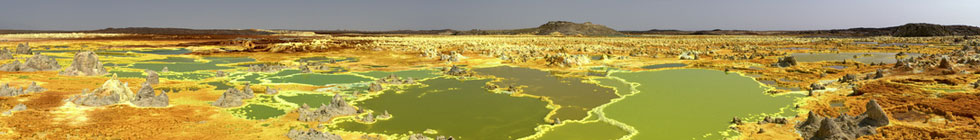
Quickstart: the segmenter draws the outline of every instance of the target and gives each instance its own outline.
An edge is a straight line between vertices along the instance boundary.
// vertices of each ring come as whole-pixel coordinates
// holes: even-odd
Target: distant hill
[[[559,33],[563,35],[575,35],[598,36],[605,36],[624,35],[624,34],[603,25],[593,24],[589,22],[581,23],[582,24],[565,21],[552,21],[535,28],[531,28],[508,30],[474,30],[457,32],[456,35],[487,35],[510,34],[525,34],[546,35],[550,35],[555,33]]]
[[[910,23],[905,25],[881,28],[856,28],[844,29],[822,30],[794,31],[759,31],[737,30],[718,30],[690,31],[668,30],[629,31],[622,31],[631,34],[656,34],[679,35],[805,35],[828,36],[885,36],[908,37],[946,36],[980,35],[980,27],[961,25],[943,25],[924,23]]]

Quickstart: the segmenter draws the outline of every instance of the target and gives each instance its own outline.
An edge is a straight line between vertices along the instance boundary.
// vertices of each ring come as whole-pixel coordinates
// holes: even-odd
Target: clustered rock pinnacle
[[[164,91],[158,96],[153,89],[152,85],[148,82],[144,82],[141,87],[139,91],[137,92],[136,97],[132,100],[132,104],[137,106],[146,107],[165,107],[169,105],[169,98],[166,92]]]
[[[25,72],[46,71],[55,71],[60,69],[61,67],[55,59],[47,56],[41,55],[38,53],[24,60],[24,63],[17,61],[1,65],[0,66],[0,71],[19,72]]]
[[[335,94],[329,105],[321,105],[319,108],[315,109],[310,108],[308,104],[303,104],[300,109],[296,110],[299,112],[299,116],[298,120],[303,121],[313,121],[324,122],[328,121],[332,118],[337,116],[352,115],[359,112],[352,106],[348,105],[340,94]]]
[[[469,72],[463,68],[455,65],[454,65],[446,71],[445,74],[449,75],[458,76],[465,76],[469,74]]]
[[[14,59],[13,54],[14,53],[10,51],[6,48],[2,48],[2,50],[0,50],[0,60],[10,59]]]
[[[416,133],[417,134],[414,134],[410,135],[408,139],[411,140],[433,140],[433,138],[428,137],[424,135]],[[448,137],[444,136],[439,136],[434,139],[435,140],[455,140],[455,138],[451,136]]]
[[[75,54],[72,64],[63,71],[59,75],[76,76],[97,76],[107,74],[108,72],[99,60],[97,54],[91,51],[86,51],[82,52],[79,52]]]
[[[392,74],[390,75],[376,80],[377,83],[390,84],[415,84],[415,79],[411,77],[406,77],[408,78],[403,79],[394,74]]]
[[[107,80],[102,86],[90,92],[86,90],[80,94],[71,97],[66,100],[75,104],[85,106],[102,106],[125,103],[127,102],[131,103],[135,106],[144,107],[167,107],[169,104],[169,97],[166,92],[162,92],[157,96],[149,81],[143,83],[138,92],[134,94],[133,91],[128,88],[128,83],[124,83],[118,80],[117,76],[113,75],[111,79]]]
[[[849,116],[845,114],[842,114],[836,118],[823,117],[819,116],[812,112],[809,113],[806,121],[805,121],[796,126],[804,139],[816,139],[814,140],[831,139],[837,140],[840,139],[855,139],[862,136],[875,134],[876,132],[875,128],[888,125],[889,121],[887,115],[878,103],[873,99],[866,104],[866,112],[857,116]]]
[[[32,82],[26,89],[22,88],[9,87],[9,85],[5,83],[1,86],[0,87],[0,97],[17,96],[32,93],[34,93],[46,91],[46,89],[41,87],[36,84],[36,82]]]
[[[217,100],[212,103],[213,106],[228,108],[229,107],[236,107],[240,106],[244,104],[242,100],[246,99],[250,99],[254,97],[254,93],[251,89],[249,84],[247,83],[246,83],[242,90],[239,90],[234,88],[230,88],[223,93],[221,97]]]
[[[153,84],[158,84],[159,82],[159,77],[158,73],[152,70],[146,70],[145,72],[147,75],[146,79],[146,83]]]
[[[17,48],[16,49],[15,53],[20,54],[32,54],[32,50],[28,43],[23,43],[25,44],[18,44]]]
[[[124,83],[118,80],[117,76],[113,74],[113,77],[105,82],[102,86],[96,89],[91,92],[84,90],[80,95],[76,95],[71,97],[67,100],[76,104],[86,106],[102,106],[109,105],[131,101],[135,98],[135,94],[128,87],[128,83]]]
[[[772,65],[779,67],[788,67],[795,66],[797,65],[797,61],[796,61],[795,57],[791,56],[786,56],[788,57],[784,57],[778,60],[778,62]]]
[[[311,128],[309,131],[301,131],[293,129],[292,129],[285,135],[289,138],[293,140],[342,140],[342,138],[338,135],[332,134],[328,132],[321,132]]]
[[[277,65],[263,64],[260,64],[256,65],[250,65],[247,70],[249,72],[277,72],[287,68],[286,66],[282,65]]]

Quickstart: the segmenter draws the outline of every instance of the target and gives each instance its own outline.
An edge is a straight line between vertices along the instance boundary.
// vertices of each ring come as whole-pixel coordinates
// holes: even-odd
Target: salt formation
[[[10,59],[14,59],[13,54],[14,53],[10,51],[6,48],[2,48],[2,50],[0,50],[0,60]]]
[[[301,108],[297,110],[299,112],[299,116],[298,120],[303,121],[314,121],[323,122],[328,121],[332,118],[337,116],[350,115],[356,114],[357,110],[352,106],[348,105],[344,99],[342,98],[340,94],[335,94],[329,105],[322,105],[316,109],[311,109],[308,105],[304,104]]]
[[[797,63],[796,59],[792,56],[789,56],[779,59],[777,63],[773,64],[774,66],[779,67],[788,67],[797,65]]]
[[[169,105],[169,98],[165,91],[160,94],[161,95],[156,95],[150,82],[144,82],[132,102],[133,105],[144,107],[165,107]]]
[[[96,89],[91,92],[83,91],[81,94],[73,96],[68,99],[67,100],[76,104],[86,106],[102,106],[109,105],[131,101],[135,98],[135,94],[128,87],[128,83],[124,83],[118,80],[117,76],[113,74],[113,77],[105,82],[102,86]]]
[[[16,47],[15,53],[20,54],[32,54],[32,51],[30,45],[29,47],[29,43],[25,43],[23,44],[18,44],[17,49]]]
[[[83,52],[79,52],[75,54],[72,64],[63,71],[59,75],[76,76],[97,76],[107,74],[108,72],[99,60],[98,55],[91,51],[87,51]]]
[[[19,72],[24,72],[47,71],[52,71],[59,70],[61,67],[56,60],[47,56],[36,54],[31,57],[26,59],[25,59],[24,63],[17,61],[12,62],[7,64],[0,65],[0,71]]]
[[[46,89],[41,87],[36,84],[36,82],[32,82],[26,89],[20,88],[9,87],[9,85],[7,84],[3,84],[0,88],[0,97],[13,96],[17,96],[32,93],[34,93],[46,91]]]
[[[151,70],[146,70],[145,73],[147,74],[146,81],[147,83],[152,84],[158,84],[159,82],[159,76],[155,71]]]
[[[246,99],[250,99],[254,97],[254,93],[253,92],[248,84],[244,86],[242,90],[239,90],[234,88],[230,88],[223,93],[221,97],[217,100],[212,103],[213,106],[221,107],[226,108],[231,107],[235,107],[243,105],[243,101],[242,100]]]
[[[836,118],[823,117],[819,116],[812,112],[809,113],[807,120],[801,123],[797,126],[797,130],[799,130],[803,138],[808,139],[835,139],[855,139],[862,136],[875,134],[876,132],[875,128],[888,125],[889,121],[887,115],[876,101],[873,99],[866,104],[866,112],[860,115],[851,117],[845,114],[842,114]]]
[[[301,131],[293,129],[289,131],[286,135],[289,138],[293,140],[342,140],[342,139],[339,135],[335,135],[328,132],[321,132],[311,128],[309,131]]]

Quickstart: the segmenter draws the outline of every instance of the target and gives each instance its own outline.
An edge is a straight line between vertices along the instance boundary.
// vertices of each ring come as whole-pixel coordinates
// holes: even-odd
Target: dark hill
[[[946,36],[957,36],[980,35],[980,27],[961,25],[942,25],[923,23],[910,23],[905,25],[880,28],[856,28],[844,29],[822,30],[794,31],[758,31],[736,30],[717,30],[691,31],[665,30],[633,31],[624,31],[622,32],[633,34],[659,34],[682,35],[805,35],[828,36],[885,36],[908,37]]]
[[[535,28],[531,28],[508,30],[474,30],[457,32],[456,35],[491,35],[506,34],[504,35],[523,34],[549,35],[557,32],[566,35],[574,35],[597,36],[606,36],[623,35],[623,34],[615,30],[605,26],[604,25],[594,24],[587,22],[581,24],[565,21],[552,21]]]

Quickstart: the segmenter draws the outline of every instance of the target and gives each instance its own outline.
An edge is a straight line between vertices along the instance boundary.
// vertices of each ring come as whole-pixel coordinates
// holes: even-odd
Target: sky
[[[319,30],[368,30],[373,31],[406,29],[411,30],[446,29],[466,30],[475,29],[510,29],[536,27],[549,21],[558,20],[602,24],[618,30],[676,29],[687,30],[731,29],[754,30],[792,30],[837,29],[859,27],[884,27],[901,25],[907,23],[930,23],[980,26],[980,1],[976,0],[169,0],[165,1],[129,0],[0,0],[0,29],[55,30],[90,30],[106,28],[137,27],[169,27],[207,29],[296,29]]]

